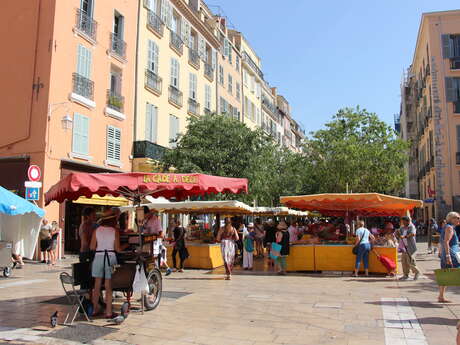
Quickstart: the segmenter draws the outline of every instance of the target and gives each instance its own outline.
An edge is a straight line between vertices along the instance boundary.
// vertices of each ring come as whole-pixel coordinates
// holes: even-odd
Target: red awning
[[[248,189],[248,181],[244,178],[231,178],[199,174],[142,173],[140,172],[132,173],[71,173],[49,189],[45,196],[45,204],[47,205],[54,200],[60,203],[66,200],[75,200],[82,196],[89,198],[93,195],[96,194],[102,197],[106,195],[123,196],[132,200],[138,200],[147,195],[151,195],[154,197],[176,198],[178,200],[182,200],[190,196],[196,196],[208,194],[227,193],[247,193]]]

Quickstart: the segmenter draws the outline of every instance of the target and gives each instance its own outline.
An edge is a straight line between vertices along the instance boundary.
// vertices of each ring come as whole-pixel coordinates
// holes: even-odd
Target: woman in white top
[[[115,252],[120,251],[120,246],[119,233],[116,228],[117,226],[117,214],[113,211],[109,209],[99,221],[99,226],[93,233],[90,246],[91,250],[96,252],[92,265],[92,275],[95,279],[94,289],[92,296],[92,301],[94,309],[94,315],[99,313],[99,306],[98,304],[102,282],[104,278],[104,286],[106,291],[105,296],[106,310],[104,315],[108,318],[113,318],[114,316],[112,310],[112,285],[111,281],[112,275],[112,266],[117,264],[116,256]]]
[[[357,222],[358,228],[356,231],[356,240],[355,245],[358,245],[358,251],[356,257],[354,276],[357,277],[361,261],[363,261],[365,271],[365,275],[368,276],[368,272],[369,254],[371,247],[370,241],[374,241],[375,239],[368,229],[364,227],[365,225],[364,221],[361,220]]]

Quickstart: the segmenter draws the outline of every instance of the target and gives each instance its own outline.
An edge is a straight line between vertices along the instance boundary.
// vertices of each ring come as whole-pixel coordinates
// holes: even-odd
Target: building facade
[[[38,202],[39,207],[44,207],[43,193],[68,173],[75,171],[96,172],[110,171],[115,172],[131,170],[130,154],[132,142],[134,106],[134,74],[136,43],[137,2],[118,0],[108,2],[89,0],[48,1],[39,0],[30,2],[6,1],[2,4],[2,32],[9,32],[11,49],[9,54],[3,54],[2,79],[2,93],[5,113],[14,114],[16,121],[5,121],[0,138],[0,163],[3,172],[0,176],[0,184],[23,195],[28,164],[36,164],[41,168],[43,185]],[[65,230],[70,249],[73,240],[77,240],[76,229],[64,224],[64,219],[79,219],[82,205],[102,202],[88,199],[60,204],[54,203],[46,208],[46,218],[58,221]],[[21,73],[11,66],[21,66]]]
[[[407,165],[407,180],[405,188],[406,196],[425,200],[423,213],[418,216],[427,220],[432,217],[443,218],[448,211],[460,209],[460,50],[460,11],[423,13],[412,63],[404,77],[401,88],[402,92],[400,115],[397,122],[401,137],[411,142],[409,161]]]

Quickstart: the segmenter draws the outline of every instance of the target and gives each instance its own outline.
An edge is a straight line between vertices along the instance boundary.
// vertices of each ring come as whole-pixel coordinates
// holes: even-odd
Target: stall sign
[[[39,200],[39,194],[40,189],[38,188],[30,187],[26,187],[26,200],[35,200],[35,201]]]
[[[143,182],[146,183],[174,183],[193,184],[197,184],[198,182],[198,178],[197,176],[189,175],[185,175],[163,174],[157,174],[153,175],[144,175],[143,178]]]

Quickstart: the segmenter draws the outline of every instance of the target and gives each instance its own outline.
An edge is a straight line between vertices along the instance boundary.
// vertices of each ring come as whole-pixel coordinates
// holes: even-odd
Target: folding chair
[[[92,322],[92,321],[88,316],[85,309],[82,304],[86,290],[76,290],[75,286],[80,285],[75,282],[74,278],[66,272],[62,272],[60,275],[60,279],[61,283],[70,305],[70,310],[67,314],[63,325],[68,326],[72,326],[75,319],[80,309],[82,310],[85,316],[87,321]],[[69,316],[71,316],[71,321],[72,322],[68,323]]]

